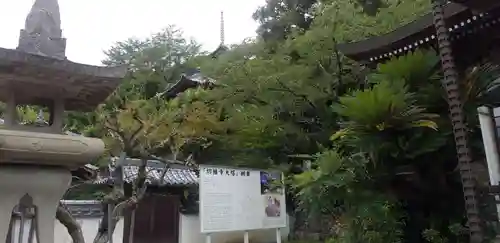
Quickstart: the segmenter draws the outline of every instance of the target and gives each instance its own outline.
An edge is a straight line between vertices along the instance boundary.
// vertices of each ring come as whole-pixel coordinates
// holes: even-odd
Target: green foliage
[[[293,240],[291,241],[287,241],[287,243],[321,243],[324,241],[320,241],[304,240]]]
[[[423,237],[427,242],[432,243],[438,243],[459,242],[465,242],[466,239],[463,238],[469,234],[468,229],[459,224],[451,224],[448,228],[452,235],[451,239],[443,235],[440,231],[433,229],[427,229],[422,232]]]
[[[252,17],[260,23],[257,33],[266,41],[281,41],[290,37],[294,34],[303,34],[308,31],[315,22],[324,23],[331,27],[342,22],[342,20],[349,20],[353,26],[358,27],[363,26],[372,28],[363,28],[370,36],[385,33],[420,16],[429,10],[430,2],[425,0],[411,1],[389,0],[375,0],[371,1],[363,0],[345,0],[341,1],[337,0],[296,0],[292,1],[276,0],[268,0],[265,5],[257,9]],[[324,18],[331,18],[333,13],[337,14],[341,10],[345,15],[333,22]],[[360,30],[354,31],[350,29],[343,29],[347,33],[366,35]],[[353,13],[358,15],[353,19]]]
[[[448,239],[457,241],[462,238],[446,228],[446,220],[461,221],[463,216],[463,206],[449,207],[461,198],[461,187],[457,180],[454,142],[447,117],[447,105],[439,83],[438,62],[436,56],[432,53],[416,51],[404,57],[398,58],[381,65],[366,78],[370,86],[355,90],[340,97],[332,106],[332,110],[340,119],[341,128],[332,136],[335,152],[325,152],[313,159],[313,169],[296,176],[294,183],[299,189],[299,199],[301,206],[312,212],[320,211],[334,216],[347,222],[339,234],[333,237],[332,242],[402,242],[403,236],[402,229],[408,227],[405,232],[412,232],[412,226],[417,218],[427,214],[434,216],[418,223],[428,228],[436,227],[436,232],[431,230],[419,233],[423,240],[438,242]],[[469,73],[466,77],[478,77],[473,79],[464,79],[460,85],[484,87],[489,86],[495,87],[495,68],[490,65],[481,65],[471,70],[489,70],[480,74]],[[422,198],[432,198],[431,207],[424,211],[405,210],[407,215],[401,213],[401,203],[411,208],[422,203]],[[467,106],[475,107],[488,92],[470,92],[466,88]],[[345,161],[355,155],[360,155],[366,159],[361,170],[359,166],[351,164],[342,169],[337,161]],[[382,219],[375,223],[373,235],[365,223],[375,219]],[[384,211],[384,205],[389,205],[391,213],[384,217],[378,214]],[[350,184],[340,184],[335,180],[339,176]],[[353,180],[354,175],[366,175],[359,180]],[[385,227],[397,230],[384,232]],[[404,222],[413,222],[406,227]],[[345,171],[349,172],[349,177],[345,177]],[[339,190],[339,184],[346,188]],[[325,166],[325,161],[330,162],[329,166]],[[347,192],[353,193],[353,198]],[[350,208],[346,205],[355,205]]]
[[[132,69],[138,70],[167,72],[172,71],[172,67],[176,65],[181,65],[189,59],[197,55],[200,49],[200,45],[193,40],[189,40],[184,37],[182,31],[174,25],[170,25],[159,32],[153,34],[149,37],[144,39],[130,38],[124,41],[120,41],[104,53],[108,56],[103,60],[103,64],[108,65],[128,65]]]
[[[314,17],[312,14],[311,8],[320,1],[314,0],[297,0],[293,1],[273,0],[268,0],[265,5],[261,7],[254,13],[253,18],[261,24],[256,32],[266,40],[283,40],[293,31],[304,31],[308,29]]]
[[[371,179],[366,166],[368,161],[362,154],[355,154],[345,157],[334,151],[326,151],[317,155],[314,160],[315,168],[293,177],[293,181],[298,193],[302,208],[307,208],[313,215],[328,214],[337,219],[335,224],[337,235],[328,241],[334,243],[377,242],[401,242],[402,232],[401,214],[398,210],[393,199],[379,193],[370,185]]]
[[[448,241],[448,239],[444,237],[442,237],[439,231],[431,229],[428,229],[423,231],[423,235],[426,241],[433,243],[447,243]]]
[[[435,56],[417,52],[402,58],[398,59],[379,66],[376,72],[368,76],[368,82],[374,85],[364,90],[356,90],[352,93],[339,98],[339,102],[332,106],[334,112],[343,117],[342,128],[333,134],[331,138],[334,142],[369,154],[374,162],[386,160],[384,156],[390,154],[394,155],[402,150],[401,154],[416,155],[422,145],[422,140],[430,140],[435,141],[430,145],[442,146],[440,137],[429,131],[421,130],[427,128],[437,130],[438,126],[436,120],[440,115],[426,112],[426,108],[422,107],[419,102],[419,95],[409,91],[419,89],[421,82],[426,83],[434,74],[431,70],[435,70]],[[399,134],[409,133],[412,129],[413,136],[397,138]],[[420,63],[420,65],[413,65],[409,63]],[[436,146],[430,149],[435,150]]]
[[[84,184],[82,185],[74,185],[71,189],[67,191],[63,198],[66,200],[98,200],[102,199],[105,195],[111,191],[111,188],[105,187],[103,189],[103,185],[98,185]]]
[[[313,25],[317,25],[317,30],[322,29],[336,30],[333,35],[339,42],[347,42],[360,40],[368,37],[375,36],[387,33],[418,18],[430,12],[430,1],[426,0],[416,0],[412,1],[406,0],[386,0],[384,6],[380,8],[378,14],[374,16],[364,14],[363,6],[358,4],[358,1],[351,0],[347,1],[330,0],[328,4],[320,5],[316,12],[321,14],[315,20]]]
[[[460,84],[463,91],[463,96],[466,102],[474,104],[476,103],[483,104],[488,104],[492,105],[496,104],[495,97],[497,93],[496,89],[498,89],[500,84],[498,78],[500,75],[500,68],[498,65],[490,63],[485,63],[477,66],[470,67],[468,71]],[[472,107],[466,107],[472,110]]]
[[[422,198],[435,197],[436,190],[444,193],[438,198],[444,202],[461,197],[459,184],[454,184],[456,173],[448,170],[456,163],[452,137],[446,118],[447,108],[439,82],[437,56],[427,52],[416,52],[407,57],[396,59],[374,71],[369,71],[347,60],[335,51],[337,43],[363,39],[370,36],[388,32],[428,12],[429,1],[395,1],[387,1],[376,16],[367,16],[357,1],[324,1],[308,8],[315,20],[306,28],[291,30],[280,24],[277,17],[292,13],[291,8],[278,10],[267,15],[275,14],[270,20],[271,25],[278,26],[277,36],[286,36],[284,41],[245,43],[242,48],[227,52],[215,61],[201,65],[202,70],[206,71],[221,84],[210,92],[213,109],[220,109],[222,120],[229,121],[226,133],[215,137],[214,144],[218,143],[232,159],[231,164],[247,164],[241,161],[260,161],[269,166],[304,163],[299,156],[286,156],[293,154],[318,154],[312,158],[313,169],[302,173],[289,182],[298,192],[294,197],[302,210],[318,215],[324,214],[358,223],[346,224],[342,231],[344,242],[399,242],[405,221],[414,221],[415,215],[444,212],[438,205],[427,212],[413,212],[403,219],[402,203],[416,203],[414,197]],[[346,136],[337,136],[332,147],[330,135],[338,131]],[[461,205],[457,205],[452,211],[461,218]],[[439,185],[444,174],[449,184]],[[421,191],[413,195],[407,195],[416,188]],[[368,212],[360,211],[355,208],[367,208]],[[431,172],[421,172],[427,166]]]
[[[394,129],[398,130],[416,127],[428,127],[433,129],[437,129],[437,125],[431,119],[437,115],[425,114],[425,109],[417,106],[417,101],[414,94],[408,92],[405,86],[399,87],[387,82],[377,83],[373,88],[355,91],[352,95],[346,96],[340,98],[340,104],[333,107],[335,112],[348,120],[348,126],[350,130],[362,130],[359,132],[373,132]],[[341,132],[345,137],[345,132]]]
[[[129,68],[129,73],[123,83],[118,89],[119,97],[130,100],[135,99],[148,99],[153,97],[158,93],[162,92],[178,80],[181,74],[189,68],[188,60],[194,57],[200,53],[200,45],[193,40],[187,40],[184,36],[182,31],[176,27],[171,25],[159,32],[152,34],[150,38],[140,39],[132,38],[125,41],[118,42],[109,50],[104,53],[108,56],[102,63],[106,65],[127,65]]]
[[[349,157],[345,157],[334,151],[326,151],[314,156],[314,161],[312,161],[317,169],[308,170],[291,178],[294,186],[298,192],[297,194],[300,199],[303,208],[307,208],[312,214],[317,214],[327,212],[336,208],[343,210],[339,205],[343,205],[343,207],[350,207],[349,203],[355,201],[354,197],[359,196],[349,190],[359,184],[364,182],[369,179],[365,165],[367,161],[362,154],[356,154]]]
[[[167,28],[144,39],[136,39],[132,38],[115,44],[110,50],[106,51],[107,58],[102,62],[107,65],[128,65],[129,73],[122,84],[95,113],[85,116],[74,114],[69,114],[74,122],[76,117],[80,122],[69,123],[70,128],[102,137],[107,142],[108,154],[116,156],[122,151],[126,152],[128,156],[150,156],[155,153],[159,156],[163,155],[178,154],[181,147],[186,143],[186,139],[193,135],[191,129],[181,129],[175,120],[179,115],[179,111],[174,103],[179,101],[175,100],[170,103],[163,99],[160,94],[177,82],[183,72],[190,68],[193,64],[190,60],[199,54],[200,47],[195,41],[186,39],[183,35],[182,31],[174,26],[168,26]],[[192,122],[192,116],[184,114]],[[195,107],[191,110],[196,110],[200,107]],[[184,134],[187,130],[191,134]]]
[[[284,55],[267,56],[261,52],[256,47],[247,49],[248,53],[239,53],[243,57],[251,54],[255,58],[235,60],[227,54],[220,56],[221,60],[227,60],[220,72],[214,72],[212,77],[218,81],[221,85],[210,91],[210,94],[214,109],[220,109],[222,117],[227,125],[228,133],[218,138],[234,156],[238,157],[237,161],[244,160],[249,161],[259,161],[255,156],[259,156],[261,161],[265,161],[269,166],[269,158],[279,163],[288,161],[287,154],[309,151],[309,147],[316,146],[316,141],[328,141],[328,135],[322,132],[330,114],[317,111],[327,111],[326,100],[330,99],[328,83],[319,83],[311,85],[313,70],[304,65],[290,66],[290,59]],[[309,141],[308,136],[316,136],[317,138]]]
[[[422,86],[426,86],[426,82],[430,78],[437,79],[439,78],[434,76],[440,67],[440,61],[437,55],[433,52],[416,50],[404,56],[393,58],[388,62],[379,64],[376,72],[370,75],[370,79],[375,83],[381,82],[385,80],[391,82],[389,83],[397,85],[403,82],[407,85],[417,89]]]
[[[359,203],[352,207],[352,211],[348,211],[340,220],[341,221],[339,227],[340,231],[339,235],[335,236],[328,241],[328,243],[355,243],[359,242],[382,243],[388,242],[395,243],[403,242],[403,225],[398,207],[394,203],[393,201],[376,194],[368,194],[364,196],[370,199]]]

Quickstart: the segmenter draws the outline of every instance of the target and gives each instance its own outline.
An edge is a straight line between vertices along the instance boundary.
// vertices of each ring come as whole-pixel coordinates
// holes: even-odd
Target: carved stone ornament
[[[66,39],[62,37],[61,22],[60,17],[59,6],[57,0],[36,0],[29,13],[26,18],[25,27],[20,33],[19,43],[17,49],[28,53],[60,59],[66,59],[65,53],[66,45]]]

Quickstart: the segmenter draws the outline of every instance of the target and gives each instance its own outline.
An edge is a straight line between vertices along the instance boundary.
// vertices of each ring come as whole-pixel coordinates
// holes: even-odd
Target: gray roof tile
[[[161,178],[164,172],[163,168],[152,167],[148,166],[146,169],[147,175],[146,179],[146,183],[154,185],[180,185],[184,186],[191,185],[198,185],[198,178],[194,172],[188,169],[169,168],[165,174],[163,178]],[[123,177],[126,183],[130,183],[136,179],[138,174],[139,166],[132,166],[123,166]]]
[[[147,162],[146,173],[146,183],[151,185],[164,186],[193,186],[198,185],[198,177],[194,171],[185,166],[179,165],[172,166],[168,169],[163,178],[161,178],[165,169],[164,164],[158,161],[152,160]],[[131,163],[138,163],[139,159],[127,159],[127,165],[123,165],[122,170],[123,178],[126,183],[131,183],[137,178],[139,167],[138,165],[131,165]],[[106,176],[98,179],[93,183],[100,184],[107,184],[113,182],[111,176]],[[112,163],[109,167],[110,172],[114,171],[115,167],[116,158],[112,158]]]

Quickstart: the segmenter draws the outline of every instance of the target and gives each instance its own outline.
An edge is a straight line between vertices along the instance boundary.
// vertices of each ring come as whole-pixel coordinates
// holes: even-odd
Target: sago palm
[[[357,91],[350,95],[341,97],[339,103],[333,106],[334,111],[345,119],[341,126],[344,127],[332,136],[332,141],[343,137],[342,141],[347,141],[348,145],[369,153],[380,150],[391,138],[392,132],[400,132],[408,129],[425,127],[423,128],[437,129],[437,124],[432,120],[438,116],[434,114],[427,113],[425,109],[417,104],[417,100],[414,94],[408,91],[407,87],[403,85],[398,86],[391,82],[381,82],[369,89]]]

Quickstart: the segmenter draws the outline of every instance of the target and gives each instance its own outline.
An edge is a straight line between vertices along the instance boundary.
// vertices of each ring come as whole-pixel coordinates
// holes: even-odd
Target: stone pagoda
[[[0,242],[6,242],[7,238],[17,237],[16,242],[35,241],[39,243],[53,243],[55,215],[59,201],[68,188],[72,178],[70,171],[82,166],[103,153],[105,144],[99,139],[66,135],[62,132],[64,111],[91,111],[108,97],[120,83],[126,72],[126,67],[103,67],[80,64],[68,61],[65,55],[66,41],[62,36],[59,8],[57,0],[36,0],[26,19],[25,27],[20,33],[19,44],[16,50],[0,48],[0,101],[6,103],[7,108],[4,114],[4,125],[0,130]],[[42,127],[31,127],[20,124],[16,114],[18,105],[35,105],[46,107],[50,113],[49,125]],[[14,207],[18,213],[20,208],[28,208],[31,213],[31,226],[21,226],[16,231],[13,213]],[[20,225],[27,224],[23,218]]]

